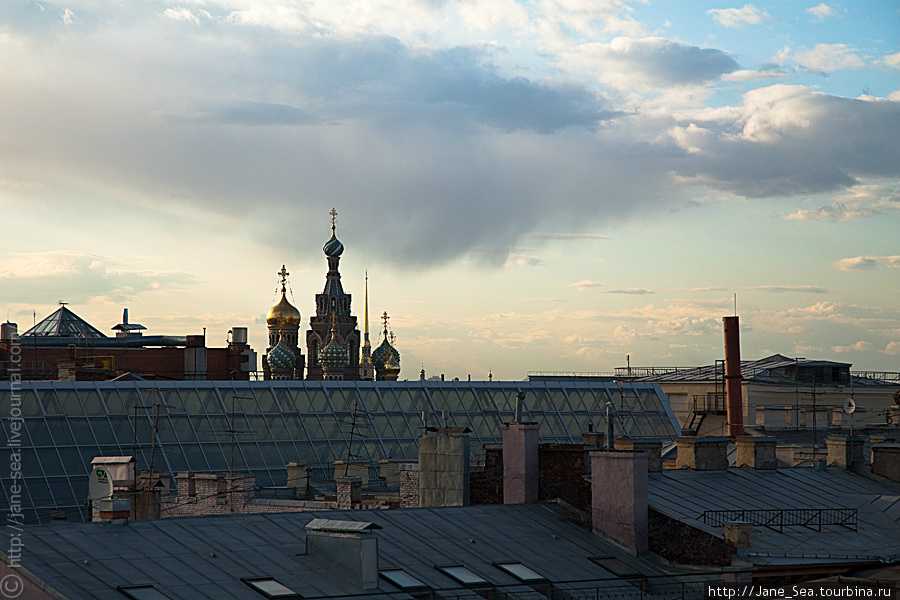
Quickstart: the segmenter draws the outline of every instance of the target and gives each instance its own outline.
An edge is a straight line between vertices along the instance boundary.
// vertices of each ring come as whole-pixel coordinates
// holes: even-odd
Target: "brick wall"
[[[538,502],[548,501],[558,498],[583,510],[589,511],[591,506],[590,485],[584,478],[587,467],[583,446],[579,444],[541,444],[539,450],[539,475]],[[485,446],[485,462],[483,470],[471,472],[470,491],[471,504],[503,504],[503,458],[501,446]]]
[[[713,566],[730,566],[731,556],[737,552],[735,546],[723,539],[702,531],[650,509],[649,514],[649,544],[650,550],[677,564]]]
[[[323,502],[288,500],[274,500],[255,498],[255,477],[230,477],[220,474],[203,473],[194,475],[180,474],[176,478],[178,484],[178,494],[161,500],[160,518],[225,514],[242,514],[296,512],[337,509],[337,502]]]
[[[400,473],[400,507],[404,508],[419,507],[419,474],[417,469],[412,465],[402,465]]]
[[[539,490],[539,501],[547,501],[559,498],[572,505],[583,510],[591,510],[591,497],[590,484],[583,478],[587,471],[586,454],[581,444],[541,444],[539,452],[540,467]]]

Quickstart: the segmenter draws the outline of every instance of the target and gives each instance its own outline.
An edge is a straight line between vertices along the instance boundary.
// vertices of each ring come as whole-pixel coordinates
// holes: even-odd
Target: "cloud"
[[[855,53],[855,49],[844,44],[818,44],[811,50],[801,50],[793,53],[793,60],[806,70],[824,73],[828,73],[843,69],[850,69],[861,68],[865,66],[865,61]]]
[[[102,297],[114,302],[119,302],[143,292],[158,290],[162,288],[171,289],[193,284],[197,281],[195,277],[184,272],[175,270],[131,269],[102,256],[74,251],[49,251],[33,253],[8,253],[6,258],[0,261],[0,277],[4,290],[4,301],[16,303],[47,304],[62,300],[73,303],[82,303],[94,298]]]
[[[900,355],[900,342],[894,341],[888,343],[883,352],[884,354],[893,355]]]
[[[847,346],[833,346],[831,350],[836,353],[842,353],[861,352],[870,350],[872,348],[872,344],[867,341],[859,341],[855,343]]]
[[[833,263],[833,266],[839,270],[847,271],[862,270],[870,270],[878,267],[895,268],[900,268],[900,255],[894,255],[892,256],[870,256],[866,257],[860,256],[841,259]]]
[[[578,282],[570,284],[568,286],[576,289],[577,291],[582,292],[586,289],[598,287],[605,287],[604,284],[594,282],[590,280],[583,280]]]
[[[617,289],[609,290],[605,293],[616,294],[641,295],[654,294],[657,293],[652,290],[640,288],[626,288],[622,289]]]
[[[725,27],[732,28],[742,28],[747,25],[755,25],[772,19],[765,11],[761,11],[752,5],[748,4],[740,8],[716,9],[708,10],[707,14],[711,16],[716,22]]]
[[[540,240],[565,241],[588,240],[607,240],[611,239],[609,236],[591,233],[574,233],[532,232],[524,235],[523,237]]]
[[[68,8],[66,8],[61,15],[62,22],[67,26],[74,24],[74,15],[73,11]]]
[[[816,286],[802,285],[797,286],[760,286],[746,287],[741,289],[764,291],[775,293],[803,293],[824,294],[836,292],[834,289]]]
[[[900,52],[894,54],[888,55],[884,57],[881,62],[888,67],[900,70]]]
[[[824,3],[819,4],[819,5],[807,8],[805,12],[813,16],[815,20],[821,21],[826,18],[835,16],[837,13],[834,8]]]
[[[643,86],[665,88],[701,84],[738,70],[740,65],[727,53],[714,48],[702,48],[659,37],[636,38],[618,37],[607,43],[596,43],[584,44],[564,55],[563,64],[570,69],[583,71],[612,86],[623,88]]]
[[[811,209],[798,209],[791,213],[778,213],[784,220],[818,221],[842,222],[879,215],[881,211],[875,207],[835,202],[827,206],[822,206]]]

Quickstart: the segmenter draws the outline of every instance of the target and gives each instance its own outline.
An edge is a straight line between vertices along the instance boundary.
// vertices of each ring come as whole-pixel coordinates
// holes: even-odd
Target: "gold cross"
[[[286,292],[286,281],[287,277],[289,274],[286,270],[285,264],[284,266],[283,264],[281,271],[277,274],[279,274],[281,278],[282,292]]]
[[[335,231],[337,211],[333,207],[329,214],[331,215],[332,225],[332,229],[333,235]]]

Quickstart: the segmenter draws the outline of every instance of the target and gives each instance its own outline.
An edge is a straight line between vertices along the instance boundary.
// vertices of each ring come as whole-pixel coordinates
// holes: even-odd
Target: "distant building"
[[[229,331],[230,339],[224,348],[207,348],[205,335],[170,336],[166,335],[143,335],[145,326],[129,322],[127,307],[123,312],[123,322],[113,327],[116,337],[108,337],[62,303],[57,310],[19,336],[17,324],[4,322],[0,339],[0,380],[9,378],[13,373],[25,380],[98,381],[120,378],[135,380],[248,380],[256,368],[256,354],[248,345],[246,327],[236,327]]]

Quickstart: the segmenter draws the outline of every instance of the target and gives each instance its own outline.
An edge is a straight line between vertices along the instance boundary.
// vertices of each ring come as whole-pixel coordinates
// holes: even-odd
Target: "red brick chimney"
[[[723,317],[725,352],[725,371],[728,435],[732,438],[744,435],[743,426],[742,380],[739,329],[739,320],[737,316]]]

